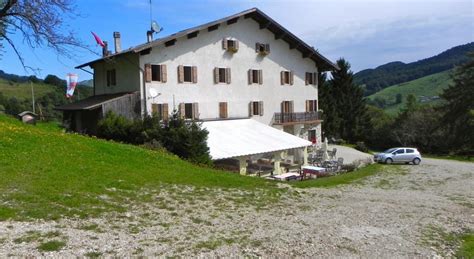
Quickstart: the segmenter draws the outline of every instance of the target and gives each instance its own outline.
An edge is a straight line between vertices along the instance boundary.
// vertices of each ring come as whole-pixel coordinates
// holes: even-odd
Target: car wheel
[[[387,158],[385,161],[386,164],[392,164],[393,162],[394,161],[390,158]]]
[[[415,165],[419,165],[421,161],[419,158],[415,158],[413,161],[414,166]]]

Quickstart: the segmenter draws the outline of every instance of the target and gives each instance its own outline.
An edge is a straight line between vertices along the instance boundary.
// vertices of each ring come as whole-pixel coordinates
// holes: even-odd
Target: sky
[[[157,37],[162,37],[179,31],[231,15],[253,7],[257,7],[306,42],[332,61],[342,57],[349,61],[354,72],[369,68],[373,68],[391,61],[412,62],[432,56],[452,47],[474,41],[474,11],[473,0],[288,0],[164,0],[151,0],[152,19],[157,21],[164,29]],[[73,59],[61,57],[46,47],[37,48],[32,50],[25,46],[19,34],[11,35],[24,57],[27,65],[38,69],[35,76],[43,78],[50,73],[62,77],[71,72],[79,74],[79,80],[91,79],[91,75],[73,67],[100,57],[101,49],[95,42],[90,32],[93,31],[109,43],[109,48],[113,49],[113,31],[120,31],[122,40],[122,48],[125,49],[146,42],[146,32],[150,26],[150,7],[149,0],[75,0],[75,11],[80,15],[72,17],[64,16],[66,27],[57,29],[63,31],[74,31],[78,38],[89,46],[95,53],[78,49]],[[32,71],[25,71],[10,47],[5,42],[3,52],[0,58],[0,69],[8,73],[23,75],[33,75]]]

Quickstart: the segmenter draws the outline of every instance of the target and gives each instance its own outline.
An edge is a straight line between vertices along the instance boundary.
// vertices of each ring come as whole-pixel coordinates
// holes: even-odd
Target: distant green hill
[[[354,75],[354,81],[355,83],[364,87],[366,96],[370,95],[382,90],[387,87],[411,81],[416,79],[448,70],[467,61],[467,53],[474,51],[474,42],[472,42],[467,44],[454,47],[435,56],[414,62],[406,64],[400,61],[392,62],[382,65],[374,69],[366,69],[359,72]]]
[[[452,70],[446,71],[423,77],[418,79],[388,87],[368,97],[369,103],[384,109],[386,111],[391,114],[396,114],[405,105],[406,97],[410,94],[414,94],[421,104],[435,104],[440,102],[439,96],[449,85],[452,82],[450,76]],[[397,95],[401,94],[402,103],[396,103]]]

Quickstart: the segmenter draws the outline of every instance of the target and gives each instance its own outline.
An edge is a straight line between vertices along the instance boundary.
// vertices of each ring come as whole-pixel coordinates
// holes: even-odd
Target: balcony
[[[315,112],[304,112],[282,113],[275,113],[274,115],[273,124],[276,125],[283,125],[302,124],[317,123],[321,121],[321,113],[322,112],[319,111]]]

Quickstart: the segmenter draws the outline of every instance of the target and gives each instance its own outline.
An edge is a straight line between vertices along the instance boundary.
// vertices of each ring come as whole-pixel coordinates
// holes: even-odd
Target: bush
[[[175,110],[167,123],[162,123],[157,115],[147,116],[145,118],[132,121],[122,116],[109,112],[106,115],[98,124],[98,130],[97,137],[132,144],[141,145],[147,148],[155,150],[165,149],[181,158],[197,164],[210,165],[212,164],[207,143],[208,132],[200,127],[199,123],[194,121],[190,122],[185,121],[179,117],[178,113]]]
[[[356,143],[355,149],[365,153],[368,153],[369,151],[369,150],[365,143],[361,141],[357,142]]]

